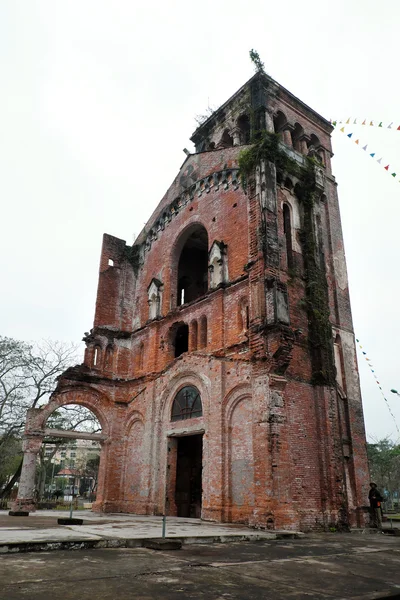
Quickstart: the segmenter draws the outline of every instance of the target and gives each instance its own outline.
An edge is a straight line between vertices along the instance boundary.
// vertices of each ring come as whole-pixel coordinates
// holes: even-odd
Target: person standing
[[[382,510],[381,505],[383,498],[378,489],[376,483],[372,482],[370,484],[369,499],[371,510],[371,526],[381,529],[382,525]]]

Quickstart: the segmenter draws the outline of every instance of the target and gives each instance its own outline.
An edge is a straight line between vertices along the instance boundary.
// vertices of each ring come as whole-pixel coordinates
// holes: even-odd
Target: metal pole
[[[75,479],[73,478],[72,477],[71,495],[70,512],[69,518],[71,519],[72,518],[73,506],[74,491],[74,487]]]
[[[169,450],[169,445],[168,436],[167,438],[167,443],[166,466],[165,476],[164,497],[164,512],[162,522],[162,538],[166,538],[166,513],[168,512],[167,507],[168,509],[167,503],[168,505],[168,498],[167,494],[168,492],[167,488],[168,484],[168,478],[169,456],[168,458]]]
[[[50,491],[52,495],[53,490],[52,489],[54,477],[55,463],[53,460],[52,465],[53,465],[52,470],[51,482],[50,487]]]

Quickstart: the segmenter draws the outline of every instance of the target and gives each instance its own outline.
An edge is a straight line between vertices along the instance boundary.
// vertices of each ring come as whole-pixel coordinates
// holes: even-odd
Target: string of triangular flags
[[[338,130],[344,134],[364,151],[387,171],[393,178],[397,178],[397,172],[392,170],[390,167],[390,163],[386,164],[387,163],[386,159],[384,162],[383,156],[377,159],[378,154],[374,151],[370,153],[368,149],[368,144],[363,145],[364,142],[361,142],[359,138],[353,132],[347,133],[344,125]],[[352,140],[353,136],[357,139]],[[400,175],[400,170],[398,170],[398,171]],[[400,178],[398,181],[400,182]]]
[[[396,427],[397,431],[400,436],[400,431],[388,401],[384,393],[380,383],[374,369],[371,361],[368,357],[366,351],[364,351],[363,347],[360,343],[359,339],[355,339],[367,363],[374,378],[385,401],[390,414],[392,417]]]
[[[385,122],[378,120],[363,119],[357,117],[353,119],[353,117],[350,117],[346,119],[340,119],[330,120],[331,123],[335,128],[338,124],[353,125],[374,126],[380,128],[391,129],[395,131],[400,131],[400,123],[396,128],[396,123],[392,121],[393,122]]]

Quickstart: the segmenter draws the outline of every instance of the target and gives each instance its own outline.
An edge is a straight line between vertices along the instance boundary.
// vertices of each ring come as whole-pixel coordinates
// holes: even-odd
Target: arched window
[[[174,343],[174,357],[178,357],[183,353],[188,351],[189,331],[188,325],[184,324],[179,325],[176,331]]]
[[[295,125],[292,134],[293,143],[293,147],[299,152],[302,152],[302,148],[301,139],[303,137],[304,133],[303,127],[298,123],[295,123]]]
[[[193,386],[186,386],[179,391],[176,396],[173,403],[171,417],[171,421],[179,421],[202,416],[202,405],[199,390]]]
[[[106,370],[111,371],[113,366],[113,347],[114,346],[110,345],[108,347],[107,345],[105,356],[105,368]]]
[[[237,125],[240,130],[240,143],[243,144],[248,144],[250,143],[251,135],[251,131],[250,120],[248,116],[249,115],[241,115],[237,121]]]
[[[208,237],[206,229],[202,225],[198,225],[194,229],[184,245],[181,252],[178,265],[178,278],[177,305],[179,306],[195,300],[203,295],[208,290]]]
[[[93,367],[100,368],[101,364],[101,347],[98,345],[97,344],[94,348],[93,359]]]
[[[221,138],[217,146],[219,148],[223,148],[232,147],[233,145],[233,139],[229,133],[230,132],[226,129],[225,129]]]
[[[279,110],[273,118],[274,125],[274,129],[275,133],[277,133],[281,134],[284,128],[284,127],[287,123],[287,119],[283,112]]]
[[[193,320],[190,325],[190,350],[193,351],[197,350],[198,342],[198,324],[196,320]]]
[[[288,268],[292,268],[293,266],[292,238],[291,221],[290,209],[286,202],[283,206],[283,227],[286,240],[286,244],[287,264]]]

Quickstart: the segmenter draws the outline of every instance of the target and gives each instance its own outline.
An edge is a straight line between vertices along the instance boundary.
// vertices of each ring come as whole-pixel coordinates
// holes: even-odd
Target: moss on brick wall
[[[312,361],[312,382],[317,385],[334,385],[336,377],[333,350],[332,333],[329,308],[328,287],[325,269],[320,263],[316,243],[313,212],[316,195],[315,164],[313,160],[307,157],[307,167],[302,167],[294,160],[289,157],[281,147],[278,135],[264,131],[259,136],[252,146],[239,153],[239,171],[244,189],[246,189],[248,179],[262,160],[266,160],[274,163],[278,173],[285,173],[297,177],[299,182],[296,186],[296,194],[303,206],[304,212],[303,224],[301,235],[304,263],[304,276],[306,287],[306,297],[305,301],[309,323],[309,342]]]

